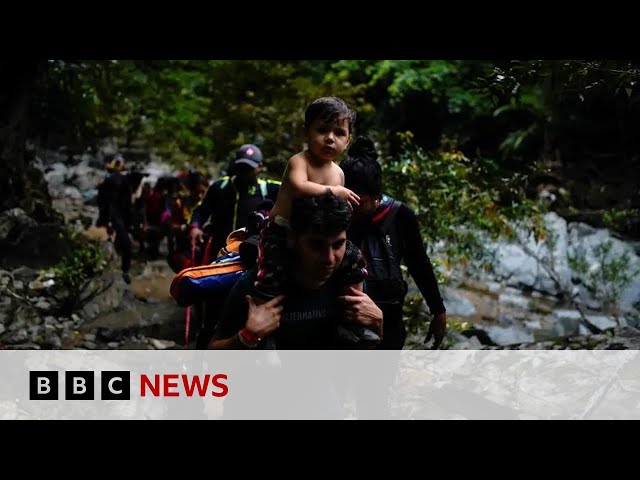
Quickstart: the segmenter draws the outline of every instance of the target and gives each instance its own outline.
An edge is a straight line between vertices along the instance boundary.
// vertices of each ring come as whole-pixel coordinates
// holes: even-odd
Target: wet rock
[[[495,274],[498,279],[503,279],[510,286],[520,288],[524,287],[553,294],[558,294],[558,285],[545,269],[540,266],[538,259],[553,257],[556,268],[556,272],[561,280],[562,287],[570,284],[571,276],[571,271],[568,266],[567,251],[567,224],[565,220],[553,212],[545,214],[544,221],[556,239],[552,252],[546,241],[537,242],[532,235],[528,236],[526,232],[516,227],[521,244],[504,242],[489,242],[488,247],[496,251],[496,260],[493,266]]]
[[[41,310],[48,310],[51,308],[51,304],[48,302],[44,300],[41,300],[36,303],[35,307]]]
[[[37,226],[37,223],[27,215],[25,211],[19,208],[14,208],[0,213],[0,243],[5,242],[14,242],[21,232],[29,228],[33,228]]]
[[[115,340],[119,340],[122,335],[121,331],[115,329],[103,328],[98,329],[97,338],[102,341],[111,342],[109,343],[114,343]]]
[[[618,326],[618,322],[613,318],[608,316],[600,315],[586,315],[585,317],[586,321],[598,329],[598,330],[603,331]]]
[[[114,311],[119,307],[123,300],[123,296],[126,290],[126,285],[122,279],[121,271],[107,270],[98,277],[92,279],[87,288],[85,297],[93,292],[100,292],[83,306],[79,313],[86,320],[91,320],[102,314]]]
[[[525,321],[524,324],[526,328],[530,330],[541,329],[542,327],[540,320],[532,320],[528,321]]]
[[[501,315],[497,320],[498,325],[502,326],[503,327],[510,327],[514,325],[516,325],[516,321],[514,319],[507,315]]]
[[[13,322],[8,325],[8,329],[10,332],[14,332],[18,330],[39,323],[39,315],[32,308],[28,307],[19,307],[14,314],[14,318]]]
[[[498,293],[504,288],[502,284],[498,282],[492,281],[486,281],[485,284],[488,290],[489,291],[493,293]]]
[[[79,191],[83,192],[87,190],[95,189],[100,182],[104,179],[106,172],[104,169],[98,169],[90,167],[87,163],[81,163],[73,169],[71,182]]]
[[[450,349],[457,350],[478,350],[483,348],[483,344],[478,339],[476,336],[473,336],[466,341],[454,344]]]
[[[499,345],[506,345],[524,343],[534,343],[534,337],[532,332],[522,327],[512,327],[508,328],[497,326],[490,326],[485,328],[487,334],[493,343]]]
[[[62,347],[62,341],[58,335],[49,333],[51,334],[45,334],[45,338],[42,344],[43,347],[51,349],[61,349]]]
[[[499,302],[510,306],[519,308],[523,310],[528,310],[529,306],[529,299],[528,299],[521,295],[516,295],[508,293],[501,293],[499,296]]]
[[[30,281],[28,285],[28,294],[34,296],[32,295],[37,295],[42,291],[46,289],[46,288],[42,281],[37,279],[36,280]]]
[[[562,316],[556,317],[557,321],[556,322],[551,330],[552,334],[559,337],[564,336],[574,335],[578,333],[581,318],[578,313],[578,317],[572,316]]]
[[[69,250],[69,245],[66,233],[66,227],[58,223],[45,223],[37,224],[31,219],[31,223],[19,225],[12,229],[8,237],[0,241],[0,246],[3,250],[3,255],[0,259],[2,266],[6,268],[11,268],[19,266],[25,266],[33,268],[45,268],[52,265],[61,259]]]
[[[23,343],[27,342],[29,340],[29,336],[26,328],[20,328],[20,329],[3,337],[3,341],[7,344],[11,344],[11,345]]]
[[[62,162],[56,162],[47,167],[45,171],[44,177],[50,189],[55,189],[63,186],[67,179],[69,171],[68,167]]]
[[[76,188],[74,187],[68,186],[64,188],[63,193],[64,196],[70,198],[74,200],[83,200],[83,196],[81,192]]]
[[[476,309],[469,299],[466,298],[463,293],[449,288],[442,288],[441,290],[446,309],[448,315],[465,316],[472,316],[476,314]]]
[[[14,350],[40,350],[41,346],[35,343],[27,342],[29,343],[20,343],[12,344],[11,347]]]
[[[155,349],[159,350],[163,350],[175,347],[176,343],[172,341],[163,340],[152,338],[148,340],[150,343]]]

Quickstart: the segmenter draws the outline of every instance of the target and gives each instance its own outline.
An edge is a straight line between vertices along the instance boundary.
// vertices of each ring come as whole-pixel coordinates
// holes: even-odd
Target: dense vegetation
[[[56,148],[64,144],[72,153],[94,148],[99,138],[114,137],[123,148],[139,146],[178,166],[226,165],[230,151],[246,141],[262,146],[270,175],[279,176],[287,158],[301,147],[300,133],[303,111],[310,100],[323,95],[340,95],[359,111],[356,133],[372,135],[378,142],[388,190],[408,200],[420,213],[426,238],[448,240],[450,253],[466,260],[473,256],[475,239],[464,229],[452,229],[451,225],[480,227],[492,235],[509,234],[507,219],[529,217],[541,207],[533,203],[542,187],[555,195],[554,207],[564,215],[616,227],[619,231],[638,235],[640,148],[640,63],[631,61],[458,61],[452,60],[234,61],[228,60],[70,61],[52,60],[14,73],[27,75],[29,88],[24,135],[38,146]],[[4,170],[22,150],[5,148],[1,159]],[[15,111],[4,107],[3,113],[15,116]]]

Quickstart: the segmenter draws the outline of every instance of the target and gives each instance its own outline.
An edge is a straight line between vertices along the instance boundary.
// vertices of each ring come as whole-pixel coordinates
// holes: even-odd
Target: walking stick
[[[185,336],[184,341],[185,349],[189,348],[188,347],[189,342],[190,320],[191,322],[192,305],[189,305],[186,310],[185,329]],[[194,243],[191,249],[191,256],[192,266],[195,266],[195,253],[196,247]]]

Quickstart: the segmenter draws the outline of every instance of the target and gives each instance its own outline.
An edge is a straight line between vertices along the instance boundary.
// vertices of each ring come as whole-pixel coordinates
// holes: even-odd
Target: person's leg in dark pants
[[[123,274],[123,277],[126,283],[130,283],[131,279],[129,273],[131,263],[132,245],[128,232],[123,220],[119,218],[115,218],[112,222],[115,233],[115,245],[121,256],[121,266]]]
[[[382,419],[391,417],[390,402],[390,397],[396,378],[401,354],[406,338],[406,329],[402,317],[402,303],[393,301],[393,304],[382,306],[384,317],[382,341],[376,346],[376,350],[385,350],[384,361],[377,370],[376,374],[358,378],[355,382],[355,391],[357,415],[359,419]],[[362,371],[366,371],[366,365],[362,367]]]

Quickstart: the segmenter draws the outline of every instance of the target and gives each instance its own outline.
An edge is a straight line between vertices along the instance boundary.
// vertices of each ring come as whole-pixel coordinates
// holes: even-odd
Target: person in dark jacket
[[[245,144],[238,149],[229,176],[222,177],[210,186],[200,204],[195,207],[189,220],[191,241],[194,245],[202,239],[204,226],[209,220],[213,237],[212,248],[214,255],[225,245],[227,237],[232,231],[246,226],[253,212],[260,209],[261,205],[266,201],[275,202],[280,185],[279,181],[260,179],[258,177],[263,159],[262,153],[258,147],[252,144]]]
[[[368,137],[358,137],[350,147],[347,158],[340,163],[345,175],[345,187],[354,191],[360,198],[360,204],[354,208],[354,216],[347,237],[360,248],[367,262],[368,275],[364,285],[367,295],[354,291],[342,297],[345,319],[360,322],[366,322],[379,315],[378,310],[382,310],[382,340],[376,348],[395,351],[398,355],[389,355],[385,371],[379,371],[377,378],[369,382],[359,382],[355,388],[356,409],[359,418],[387,418],[390,414],[389,396],[397,374],[400,356],[407,337],[402,313],[407,289],[399,264],[404,263],[427,303],[433,318],[429,325],[426,343],[434,336],[436,347],[440,345],[446,333],[446,311],[431,262],[426,252],[415,213],[406,204],[382,193],[382,173],[373,142]]]
[[[446,311],[431,262],[426,252],[415,213],[405,204],[382,193],[382,176],[373,142],[365,137],[359,137],[348,151],[348,156],[340,165],[345,174],[345,185],[361,197],[360,205],[355,208],[353,222],[348,233],[350,240],[362,250],[367,261],[369,273],[366,283],[368,294],[384,313],[383,339],[378,349],[403,349],[407,333],[401,315],[406,293],[406,284],[402,278],[400,263],[404,263],[426,302],[433,317],[429,325],[427,341],[434,337],[436,347],[442,342],[446,332]]]
[[[129,233],[133,226],[133,212],[132,195],[138,188],[144,175],[140,172],[125,173],[125,162],[122,155],[117,154],[107,166],[108,175],[98,189],[99,218],[97,224],[99,226],[105,226],[115,232],[115,239],[114,244],[121,257],[121,266],[125,282],[130,284],[131,280],[129,272],[131,263],[132,245]]]

